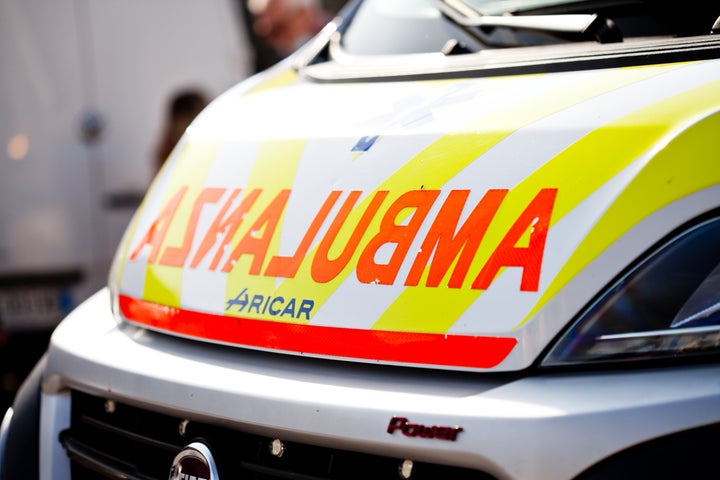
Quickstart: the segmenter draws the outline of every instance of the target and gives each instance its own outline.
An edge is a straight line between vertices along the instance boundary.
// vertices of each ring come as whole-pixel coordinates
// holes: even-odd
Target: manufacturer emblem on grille
[[[215,463],[210,451],[206,445],[200,442],[193,442],[185,447],[175,458],[169,476],[169,480],[219,480]]]

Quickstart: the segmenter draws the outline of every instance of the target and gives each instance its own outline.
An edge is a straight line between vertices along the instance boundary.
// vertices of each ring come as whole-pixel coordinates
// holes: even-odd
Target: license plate
[[[21,330],[31,330],[53,328],[67,312],[67,306],[71,303],[69,293],[64,288],[49,286],[14,288],[0,290],[0,324],[6,331]]]

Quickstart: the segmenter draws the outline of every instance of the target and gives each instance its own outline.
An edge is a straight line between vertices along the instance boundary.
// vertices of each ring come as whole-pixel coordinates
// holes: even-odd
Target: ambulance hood
[[[290,69],[273,70],[222,95],[196,120],[157,177],[120,246],[110,281],[118,319],[171,334],[241,347],[324,358],[448,369],[508,371],[528,368],[616,278],[668,234],[719,203],[720,169],[716,168],[720,66],[716,60],[684,64],[488,78],[354,83],[312,83]]]

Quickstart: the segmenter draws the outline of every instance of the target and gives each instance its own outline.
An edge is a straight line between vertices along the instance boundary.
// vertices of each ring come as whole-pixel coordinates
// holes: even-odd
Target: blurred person
[[[195,89],[187,89],[180,91],[172,96],[168,104],[168,108],[164,125],[162,135],[156,149],[154,158],[156,170],[160,169],[189,125],[208,103],[206,95],[200,91]]]
[[[256,40],[256,47],[259,57],[255,68],[259,71],[268,67],[289,55],[321,30],[331,17],[331,13],[317,0],[247,0],[246,8],[249,14],[251,31]]]

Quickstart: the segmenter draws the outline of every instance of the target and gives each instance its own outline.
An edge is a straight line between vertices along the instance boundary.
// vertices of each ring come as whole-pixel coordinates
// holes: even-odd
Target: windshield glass
[[[354,55],[389,55],[438,52],[449,54],[477,52],[481,50],[526,46],[535,46],[585,41],[594,43],[619,42],[648,37],[679,37],[710,34],[720,12],[720,2],[705,3],[697,0],[690,0],[681,8],[670,8],[670,3],[638,0],[600,0],[594,1],[556,0],[365,0],[358,9],[343,35],[341,43],[345,52]],[[558,17],[583,16],[599,18],[593,25],[596,31],[560,31],[554,26]],[[511,20],[511,25],[500,25],[493,22]],[[490,24],[471,25],[479,19]],[[611,35],[598,36],[598,29],[604,34],[611,30]]]
[[[477,51],[482,49],[526,45],[541,45],[567,41],[552,33],[533,30],[498,28],[472,28],[460,26],[457,22],[444,15],[436,0],[365,0],[353,19],[343,38],[343,45],[348,53],[359,55],[401,54],[442,52],[448,48],[449,42],[463,46],[462,52]],[[483,15],[501,15],[531,8],[551,7],[574,2],[565,0],[474,0],[471,6]]]
[[[459,29],[456,25],[445,19],[433,0],[366,0],[355,15],[349,27],[343,36],[343,46],[348,53],[362,55],[401,54],[433,52],[440,52],[448,39],[460,37],[465,41],[475,44],[475,40],[468,34]]]
[[[501,15],[508,12],[514,12],[526,10],[532,10],[545,7],[561,5],[571,3],[576,3],[577,0],[464,0],[465,3],[471,6],[480,13],[484,15]]]

